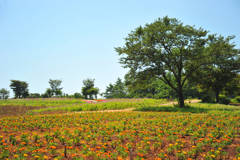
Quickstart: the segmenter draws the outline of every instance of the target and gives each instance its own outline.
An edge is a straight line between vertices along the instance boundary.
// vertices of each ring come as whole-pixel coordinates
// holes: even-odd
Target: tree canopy
[[[86,98],[84,99],[88,99],[88,97],[91,99],[93,99],[93,94],[97,100],[97,95],[99,92],[99,88],[95,87],[94,88],[94,83],[95,79],[91,79],[89,78],[84,80],[83,79],[83,84],[84,86],[82,88],[82,95]]]
[[[130,33],[125,40],[126,41],[124,46],[115,48],[116,52],[120,55],[120,62],[124,68],[128,68],[130,69],[126,76],[134,80],[133,85],[141,84],[154,77],[159,79],[170,86],[178,95],[180,104],[180,107],[184,107],[183,87],[187,79],[192,76],[194,72],[202,66],[211,63],[209,57],[215,53],[210,50],[206,50],[206,46],[208,41],[214,38],[214,35],[207,36],[208,31],[201,28],[197,29],[192,26],[186,25],[174,18],[170,18],[166,17],[161,18],[150,24],[146,24],[145,27],[140,26]],[[168,71],[174,75],[174,81],[171,81],[167,76]],[[215,44],[215,48],[220,45]]]
[[[2,88],[0,91],[0,99],[8,99],[9,95],[9,91],[6,89]]]
[[[50,79],[49,82],[51,89],[51,93],[47,88],[47,91],[46,91],[49,95],[49,96],[53,94],[56,94],[54,95],[58,96],[62,94],[62,91],[60,90],[64,89],[60,87],[62,82],[62,80],[58,79],[60,80],[56,79],[57,80]]]
[[[216,99],[216,103],[219,103],[219,93],[223,91],[223,90],[231,81],[236,80],[237,75],[240,71],[240,50],[238,49],[234,49],[235,45],[234,43],[230,43],[230,40],[234,39],[235,36],[230,36],[226,38],[220,35],[219,37],[215,37],[211,39],[212,40],[208,42],[208,47],[206,47],[206,50],[209,50],[214,52],[215,54],[213,56],[209,57],[213,63],[206,65],[203,66],[193,74],[195,75],[191,77],[190,80],[198,83],[198,86],[203,90],[212,90],[215,94]],[[220,47],[216,47],[216,44],[220,45],[218,46]]]
[[[11,82],[10,86],[13,91],[15,95],[15,98],[26,98],[28,95],[28,83],[24,81],[16,80],[10,80]]]

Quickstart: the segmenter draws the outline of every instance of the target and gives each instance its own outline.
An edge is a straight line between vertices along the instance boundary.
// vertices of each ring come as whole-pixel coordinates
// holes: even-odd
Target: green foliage
[[[235,97],[233,103],[240,103],[240,96],[236,96],[238,97]]]
[[[165,100],[167,99],[158,99],[160,100],[152,99],[116,99],[116,100],[105,103],[99,103],[101,102],[95,103],[87,103],[79,105],[71,105],[71,104],[65,107],[46,108],[44,109],[34,110],[33,112],[52,111],[62,111],[60,110],[67,111],[89,111],[108,110],[115,110],[120,109],[135,108],[147,106],[154,106],[166,103],[169,103]]]
[[[211,62],[209,56],[214,53],[211,51],[205,52],[206,42],[211,39],[206,37],[208,31],[201,29],[195,29],[194,26],[185,25],[175,18],[170,18],[166,17],[161,18],[150,24],[146,24],[145,27],[139,27],[132,31],[125,40],[126,42],[124,47],[115,48],[116,52],[121,56],[120,61],[124,68],[129,68],[130,70],[125,77],[133,81],[131,84],[133,87],[140,86],[153,77],[158,78],[171,87],[178,95],[180,102],[180,106],[184,108],[184,102],[183,87],[187,79],[200,67]],[[168,71],[173,75],[172,79],[167,76]]]
[[[83,80],[83,83],[84,87],[82,87],[82,93],[86,100],[87,99],[88,99],[89,96],[89,99],[93,99],[93,96],[94,94],[96,99],[97,97],[98,92],[99,94],[99,90],[96,86],[96,88],[94,88],[94,83],[95,79],[91,79],[90,78]]]
[[[49,88],[47,88],[45,93],[44,94],[44,98],[49,98],[53,96],[54,92]]]
[[[105,93],[103,93],[107,99],[114,98],[125,98],[127,97],[125,89],[126,87],[124,83],[119,77],[116,82],[114,83],[116,84],[111,84],[110,82],[109,86],[107,86]]]
[[[219,95],[219,103],[222,104],[229,104],[230,103],[230,99],[229,99],[224,95]]]
[[[15,98],[20,98],[27,97],[28,95],[28,83],[24,81],[16,80],[10,80],[11,82],[10,86],[13,91],[15,95]]]
[[[74,92],[74,98],[79,99],[84,99],[84,98],[81,94],[76,92],[75,94]]]
[[[56,94],[54,95],[58,96],[62,94],[62,91],[60,91],[64,88],[60,88],[62,81],[63,80],[57,80],[59,79],[54,80],[50,79],[49,82],[51,89],[50,88],[51,91],[48,90],[50,89],[47,89],[47,92],[49,92],[48,95],[49,93],[49,97],[52,97],[50,95]]]
[[[229,37],[225,38],[222,36],[217,37],[216,35],[212,35],[205,50],[207,51],[205,52],[213,52],[214,54],[208,58],[213,62],[202,66],[193,74],[195,75],[190,78],[191,82],[195,82],[198,83],[199,88],[206,91],[213,91],[215,94],[216,98],[216,102],[219,103],[219,95],[223,90],[225,87],[225,91],[232,97],[237,88],[237,83],[235,82],[239,81],[237,78],[237,74],[240,70],[240,50],[233,47],[237,46],[233,43],[228,42],[236,37],[234,36],[227,36]]]
[[[8,99],[9,95],[9,91],[3,88],[0,90],[0,99]]]
[[[28,97],[29,98],[41,98],[41,95],[38,93],[30,93]]]
[[[197,103],[190,103],[192,104],[187,104],[188,108],[184,108],[174,107],[174,105],[164,106],[150,106],[152,105],[139,107],[133,110],[138,111],[142,111],[163,112],[181,112],[190,113],[188,112],[195,113],[216,113],[220,112],[225,113],[232,113],[239,114],[240,112],[240,108],[235,106],[231,106],[220,104],[215,104]]]
[[[207,103],[214,103],[214,99],[213,99],[211,94],[207,93],[209,94],[204,94],[202,97],[202,102]]]
[[[238,74],[237,77],[233,78],[230,82],[226,83],[226,84],[223,89],[223,94],[227,96],[228,97],[235,98],[233,97],[240,96],[240,74]]]

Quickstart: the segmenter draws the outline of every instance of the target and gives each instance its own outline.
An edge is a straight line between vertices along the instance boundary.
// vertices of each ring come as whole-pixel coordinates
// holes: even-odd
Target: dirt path
[[[136,108],[127,108],[129,109],[115,110],[108,110],[94,111],[83,111],[71,113],[69,114],[79,113],[94,112],[128,112],[133,110]],[[176,104],[179,102],[171,102],[169,103],[159,105],[162,106],[164,106]],[[197,103],[198,102],[202,100],[191,100],[190,103]],[[185,101],[185,103],[189,103],[189,101]]]

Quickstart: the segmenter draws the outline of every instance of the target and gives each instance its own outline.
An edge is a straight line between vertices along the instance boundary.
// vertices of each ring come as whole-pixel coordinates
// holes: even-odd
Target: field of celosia
[[[0,120],[0,159],[90,159],[157,159],[232,159],[240,157],[239,120],[240,115],[232,113],[200,114],[183,113],[179,112],[172,113],[164,112],[114,112],[96,113],[86,112],[88,113],[68,114],[58,114],[44,115],[22,116],[15,117],[13,116],[5,117]]]

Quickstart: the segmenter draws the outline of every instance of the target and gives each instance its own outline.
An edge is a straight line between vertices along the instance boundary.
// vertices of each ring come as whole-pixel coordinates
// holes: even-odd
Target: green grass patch
[[[112,110],[125,109],[132,108],[145,107],[150,105],[152,106],[156,106],[169,102],[165,99],[123,99],[114,99],[110,100],[105,101],[107,102],[95,103],[87,103],[80,105],[75,105],[77,104],[60,107],[56,107],[46,108],[37,110],[33,110],[30,112],[36,112],[40,113],[44,111],[91,111],[108,110]]]
[[[238,106],[233,106],[220,104],[216,104],[198,103],[190,103],[192,104],[187,104],[185,105],[189,108],[179,108],[173,105],[165,106],[151,106],[151,105],[143,107],[136,108],[134,111],[144,111],[161,112],[182,112],[199,113],[213,113],[222,112],[227,113],[231,112],[240,113],[240,107]]]

